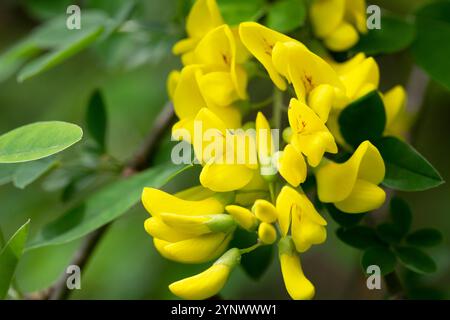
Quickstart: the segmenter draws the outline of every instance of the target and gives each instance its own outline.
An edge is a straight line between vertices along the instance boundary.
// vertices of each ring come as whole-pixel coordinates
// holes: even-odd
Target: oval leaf
[[[413,232],[407,236],[406,240],[410,245],[417,246],[421,246],[428,247],[435,246],[441,243],[443,239],[442,235],[438,230],[430,228],[425,228]]]
[[[365,214],[350,214],[343,212],[338,209],[332,204],[326,204],[325,207],[326,210],[334,221],[338,223],[340,226],[345,227],[351,227],[356,225],[364,218]]]
[[[405,267],[415,272],[420,273],[432,273],[436,271],[437,267],[433,259],[419,249],[412,247],[401,247],[396,249],[397,256]]]
[[[21,127],[0,136],[0,163],[16,163],[30,161],[44,158],[62,151],[81,140],[83,133],[82,129],[76,125],[64,122],[54,121],[50,122],[39,122]]]
[[[97,90],[93,94],[90,99],[88,106],[86,117],[87,127],[90,134],[94,140],[95,140],[102,151],[105,151],[106,147],[107,116],[106,107],[101,92]]]
[[[9,288],[15,272],[18,263],[22,255],[26,240],[28,235],[29,225],[30,219],[25,224],[20,227],[16,232],[9,240],[0,252],[0,299],[4,299],[7,294]]]
[[[402,238],[402,233],[398,230],[394,224],[390,223],[384,223],[377,226],[377,227],[376,231],[379,237],[384,241],[389,244],[396,244],[400,242]]]
[[[18,188],[23,189],[38,179],[46,173],[51,169],[57,164],[57,160],[53,158],[45,158],[40,160],[24,163],[19,166],[14,174],[13,179],[14,186]]]
[[[425,190],[439,186],[444,182],[442,178],[435,168],[419,153],[411,146],[395,137],[383,137],[376,144],[384,160],[386,167],[386,174],[383,184],[388,187],[396,190],[407,191],[420,191]]]
[[[51,245],[66,243],[77,239],[84,236],[119,217],[127,211],[133,206],[138,203],[144,187],[153,187],[158,188],[166,184],[173,175],[191,166],[175,166],[171,164],[155,167],[150,169],[125,180],[118,181],[106,187],[102,190],[88,198],[83,204],[70,210],[55,221],[44,227],[36,239],[34,239],[27,249],[31,249]]]
[[[347,106],[341,113],[338,120],[341,133],[345,140],[351,145],[356,148],[362,142],[366,140],[375,141],[381,137],[384,131],[386,122],[386,116],[383,102],[378,92],[373,91]]]
[[[417,64],[421,67],[435,80],[450,90],[450,61],[448,58],[450,55],[450,41],[443,41],[443,39],[448,39],[448,34],[450,34],[450,1],[439,1],[425,6],[417,12],[416,23],[416,39],[413,45],[413,54]]]
[[[402,50],[408,47],[414,40],[415,33],[414,26],[411,24],[398,17],[392,16],[382,15],[381,20],[381,29],[375,29],[369,30],[367,34],[361,36],[360,40],[356,46],[351,50],[355,52],[363,52],[369,55],[376,55],[382,53],[394,53]]]
[[[411,210],[407,202],[402,199],[398,197],[393,197],[390,202],[390,214],[393,222],[396,228],[401,234],[403,236],[407,234],[410,229],[412,221],[412,215]]]
[[[378,266],[383,276],[390,273],[395,270],[396,262],[396,257],[394,253],[390,249],[386,247],[373,247],[366,250],[363,254],[362,258],[361,263],[364,269],[364,272],[366,272],[368,267],[374,265]]]
[[[222,15],[227,24],[233,25],[237,25],[241,22],[248,21],[256,21],[264,14],[265,10],[264,3],[265,5],[265,0],[244,0],[246,1],[238,0],[217,0],[218,5],[220,9]]]

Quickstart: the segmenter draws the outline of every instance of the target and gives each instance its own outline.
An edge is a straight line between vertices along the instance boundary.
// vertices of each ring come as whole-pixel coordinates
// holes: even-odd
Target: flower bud
[[[254,231],[258,225],[258,220],[252,212],[248,209],[240,206],[234,205],[230,205],[226,207],[225,208],[225,209],[243,229],[245,229],[249,231]]]
[[[259,219],[264,222],[268,223],[272,223],[276,221],[278,216],[277,211],[274,205],[268,201],[263,199],[259,199],[257,200],[256,200],[252,208],[252,210],[258,219]]]
[[[259,225],[258,232],[258,236],[261,242],[267,245],[273,244],[276,240],[277,239],[277,235],[276,230],[273,225],[263,222]]]

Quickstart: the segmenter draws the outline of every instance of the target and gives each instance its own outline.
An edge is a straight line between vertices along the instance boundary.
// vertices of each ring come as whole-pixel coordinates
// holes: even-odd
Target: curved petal
[[[317,1],[313,1],[310,10],[310,16],[313,27],[315,32],[317,36],[322,38],[326,36],[338,27],[339,24],[343,21],[344,17],[346,0],[321,0]]]
[[[342,201],[335,203],[335,206],[340,210],[344,212],[351,213],[361,213],[371,211],[377,209],[382,206],[385,201],[386,195],[383,189],[372,183],[368,182],[364,180],[357,180],[352,191],[348,197]]]
[[[346,73],[341,75],[341,80],[344,84],[348,95],[351,99],[355,99],[360,96],[360,92],[365,86],[366,88],[369,84],[369,88],[377,89],[379,85],[379,69],[377,64],[375,60],[371,57],[366,59],[356,67],[350,71]],[[367,91],[368,89],[363,90]]]
[[[326,46],[330,49],[334,51],[344,51],[354,46],[359,40],[359,36],[357,31],[350,23],[343,22],[334,30],[324,38],[324,42]]]
[[[194,4],[187,18],[186,27],[187,32],[190,37],[194,37],[199,38],[203,37],[208,31],[214,28],[223,24],[224,22],[220,13],[220,11],[215,0],[197,0]]]
[[[302,217],[292,217],[292,228],[291,232],[294,243],[297,251],[301,253],[307,251],[312,245],[319,244],[323,243],[326,239],[326,231],[325,227],[321,225],[316,223],[303,214]]]
[[[168,226],[157,217],[152,217],[147,219],[146,219],[144,223],[144,227],[147,233],[153,237],[169,242],[175,242],[185,240],[190,238],[193,236],[192,234],[180,232]]]
[[[223,164],[215,163],[213,158],[204,166],[200,175],[200,181],[203,186],[217,192],[225,192],[238,190],[246,186],[253,178],[255,171],[242,164]]]
[[[306,180],[307,172],[307,168],[306,163],[303,156],[289,143],[285,148],[279,161],[279,171],[281,176],[290,184],[295,187],[296,187],[302,183]]]

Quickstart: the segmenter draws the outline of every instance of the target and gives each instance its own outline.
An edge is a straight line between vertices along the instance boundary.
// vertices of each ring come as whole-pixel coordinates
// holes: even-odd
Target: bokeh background
[[[117,159],[126,160],[136,151],[149,131],[156,116],[167,100],[165,79],[170,71],[181,66],[179,60],[170,53],[172,43],[183,36],[183,26],[179,17],[185,13],[180,0],[141,0],[134,16],[143,22],[134,38],[117,34],[107,41],[75,56],[48,72],[19,84],[13,76],[0,83],[0,133],[31,122],[47,120],[64,120],[84,126],[84,117],[89,97],[95,89],[101,88],[106,101],[109,121],[108,148]],[[71,299],[158,299],[175,298],[167,289],[167,284],[201,270],[205,266],[187,266],[167,261],[154,251],[151,239],[143,230],[143,221],[148,215],[139,204],[115,222],[96,249],[92,258],[82,273],[82,290],[73,291]],[[384,297],[384,291],[368,291],[360,264],[360,252],[340,242],[333,232],[338,227],[331,222],[327,242],[304,255],[303,262],[305,272],[316,285],[318,299],[375,299]],[[450,184],[428,191],[401,195],[412,205],[414,216],[414,227],[438,227],[444,235],[444,243],[429,252],[438,263],[438,272],[423,277],[402,272],[402,277],[412,277],[420,290],[413,291],[416,298],[450,298]],[[414,145],[439,171],[446,181],[450,181],[450,93],[431,80],[427,85],[410,85],[412,96],[409,108],[417,108],[415,96],[420,96],[420,88],[424,88],[424,110],[420,115],[414,138]],[[62,191],[48,192],[43,179],[22,191],[9,185],[0,186],[0,225],[6,239],[30,217],[32,221],[31,239],[39,228],[60,215],[71,203],[61,201]],[[0,0],[0,53],[25,36],[43,21],[63,13],[72,1],[58,0]],[[60,276],[82,240],[62,245],[42,248],[27,252],[21,261],[16,276],[18,285],[23,292],[34,292],[46,288]],[[273,259],[272,264],[259,281],[252,280],[240,268],[233,273],[223,292],[223,298],[246,299],[287,299],[277,259]],[[382,91],[397,83],[408,86],[412,67],[412,59],[406,51],[377,59],[381,66]],[[428,1],[414,0],[372,1],[400,14],[406,14]],[[82,1],[82,8],[97,8],[113,14],[123,1],[119,0]],[[169,149],[163,144],[156,159],[167,159]],[[423,82],[428,80],[419,74]],[[88,190],[80,190],[80,195]]]

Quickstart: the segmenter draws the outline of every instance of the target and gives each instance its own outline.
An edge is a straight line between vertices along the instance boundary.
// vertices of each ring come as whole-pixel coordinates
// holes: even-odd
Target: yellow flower
[[[377,186],[383,181],[385,173],[385,166],[382,158],[376,147],[372,145],[369,141],[364,141],[357,149],[349,160],[341,164],[329,162],[318,168],[316,175],[318,190],[318,196],[321,202],[328,203],[333,203],[339,210],[349,213],[358,213],[370,211],[378,208],[385,202],[385,191]]]
[[[244,22],[239,25],[239,32],[241,40],[247,49],[266,69],[274,84],[281,90],[286,90],[287,86],[285,81],[276,69],[272,60],[272,50],[278,42],[287,42],[292,41],[296,42],[297,41],[281,33],[279,33],[255,22]]]
[[[258,225],[259,223],[258,219],[256,217],[249,209],[236,205],[230,205],[225,208],[226,210],[234,219],[241,227],[249,231],[254,231]]]
[[[316,210],[305,194],[298,192],[294,189],[285,185],[282,189],[276,200],[276,206],[278,213],[278,219],[282,235],[287,236],[290,227],[292,236],[297,252],[304,252],[309,249],[312,245],[323,243],[326,239],[326,222]]]
[[[178,231],[189,234],[196,235],[201,235],[213,232],[227,232],[235,227],[235,222],[231,215],[226,214],[204,215],[200,215],[192,216],[169,213],[161,213],[159,216],[163,223],[172,228]]]
[[[171,260],[182,263],[194,264],[207,262],[217,257],[225,251],[232,237],[233,232],[225,233],[211,233],[198,236],[187,239],[174,242],[171,242],[156,238],[153,239],[155,247],[162,256]]]
[[[263,222],[259,225],[258,232],[258,237],[261,242],[266,245],[270,245],[274,243],[277,239],[277,235],[275,227],[271,224],[264,222]]]
[[[241,125],[241,115],[238,109],[233,106],[226,106],[222,107],[214,104],[210,101],[208,102],[205,98],[199,83],[205,79],[203,78],[206,68],[196,65],[192,65],[183,68],[180,74],[173,73],[169,79],[168,84],[169,92],[172,98],[175,113],[180,120],[174,126],[172,130],[173,136],[178,139],[183,139],[191,143],[190,139],[193,134],[195,117],[202,108],[208,108],[210,111],[220,115],[227,128],[239,128]],[[190,137],[185,137],[179,129],[184,129],[190,133]]]
[[[312,4],[310,10],[310,17],[315,32],[318,37],[323,39],[326,46],[330,49],[336,51],[345,51],[353,46],[358,42],[359,38],[358,32],[363,33],[367,33],[365,7],[365,0],[315,0]]]
[[[243,100],[247,98],[246,88],[247,84],[247,75],[245,71],[241,66],[237,64],[237,53],[236,42],[230,27],[225,24],[212,30],[206,34],[204,38],[200,41],[195,50],[195,62],[200,65],[205,65],[212,70],[199,78],[199,83],[200,89],[207,101],[209,101],[213,104],[221,106],[227,106],[239,99]]]
[[[299,42],[292,41],[290,42],[278,42],[273,49],[273,63],[276,69],[281,74],[293,85],[298,99],[302,102],[308,101],[309,105],[319,116],[326,123],[330,111],[333,104],[339,101],[337,97],[345,96],[344,87],[337,74],[329,64],[309,50]]]
[[[206,299],[218,293],[224,286],[232,270],[240,261],[240,254],[238,249],[234,248],[229,250],[209,268],[200,274],[180,280],[169,285],[170,291],[177,296],[184,299],[199,300]]]
[[[337,153],[338,149],[333,136],[320,118],[307,106],[296,99],[291,99],[288,112],[289,122],[292,129],[291,143],[296,150],[304,154],[307,158],[310,165],[314,167],[319,164],[325,152]]]
[[[315,294],[315,289],[312,283],[304,275],[300,262],[300,258],[294,248],[294,246],[290,237],[284,237],[278,242],[280,264],[285,286],[292,299],[297,300],[309,300],[313,298]]]
[[[185,65],[193,63],[193,51],[200,40],[211,30],[223,24],[224,24],[220,11],[215,0],[197,0],[194,4],[187,18],[186,27],[188,38],[177,42],[173,48],[173,53],[177,55],[182,55],[183,64]]]

